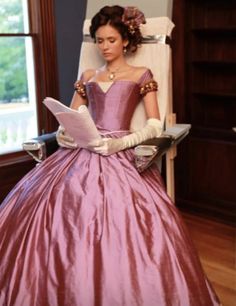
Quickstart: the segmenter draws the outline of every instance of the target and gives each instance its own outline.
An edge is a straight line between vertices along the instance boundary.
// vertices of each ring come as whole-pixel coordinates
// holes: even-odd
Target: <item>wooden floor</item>
[[[233,227],[188,214],[182,213],[183,216],[199,254],[203,267],[207,275],[219,297],[223,306],[236,306],[236,229]]]

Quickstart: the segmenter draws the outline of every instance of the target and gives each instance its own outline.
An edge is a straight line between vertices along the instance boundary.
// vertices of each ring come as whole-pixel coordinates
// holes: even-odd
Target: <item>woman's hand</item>
[[[107,156],[125,149],[129,148],[134,147],[149,139],[155,138],[160,136],[162,132],[162,124],[160,120],[156,118],[150,118],[146,121],[146,125],[141,129],[137,131],[119,138],[103,138],[103,139],[96,142],[92,143],[88,146],[88,149],[99,154]]]
[[[90,143],[87,148],[88,149],[93,152],[100,154],[104,156],[108,156],[112,154],[116,153],[122,150],[123,150],[124,144],[121,138],[103,138],[103,139],[93,142]]]
[[[59,146],[71,149],[76,149],[78,147],[73,138],[68,135],[65,130],[64,127],[60,126],[59,127],[56,134],[56,139],[58,143]]]

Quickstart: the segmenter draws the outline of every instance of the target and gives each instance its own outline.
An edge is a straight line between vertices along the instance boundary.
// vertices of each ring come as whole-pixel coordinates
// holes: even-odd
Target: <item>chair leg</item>
[[[175,158],[177,153],[177,149],[176,146],[174,146],[167,152],[166,157],[166,180],[167,194],[169,195],[173,202],[175,202],[175,186],[174,167],[174,158]]]
[[[174,146],[169,150],[167,151],[166,158],[166,180],[167,194],[169,195],[173,202],[175,202],[175,187],[174,168],[174,158],[175,158],[177,154],[177,150],[176,146]],[[166,117],[166,126],[169,127],[173,126],[176,122],[176,114],[172,112],[172,105],[171,103],[168,107],[169,109],[169,113]]]

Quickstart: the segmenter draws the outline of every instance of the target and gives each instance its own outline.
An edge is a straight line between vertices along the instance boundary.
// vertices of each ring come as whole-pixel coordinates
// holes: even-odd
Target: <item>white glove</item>
[[[151,139],[160,136],[162,131],[162,126],[161,121],[155,118],[152,118],[148,119],[145,126],[140,130],[128,135],[124,136],[120,138],[104,138],[98,142],[92,143],[89,144],[88,149],[92,151],[102,155],[107,156],[125,149],[133,147],[149,139]]]
[[[76,149],[78,147],[76,143],[75,143],[73,138],[67,134],[64,127],[60,126],[59,127],[56,134],[56,139],[59,145],[59,146],[71,149]]]

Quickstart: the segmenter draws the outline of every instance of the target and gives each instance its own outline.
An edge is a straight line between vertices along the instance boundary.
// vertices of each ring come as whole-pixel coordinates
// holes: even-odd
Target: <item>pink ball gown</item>
[[[0,306],[164,306],[204,306],[219,305],[218,299],[205,276],[197,255],[180,216],[176,208],[167,195],[157,167],[153,165],[141,174],[135,169],[133,149],[128,149],[106,157],[96,154],[85,149],[69,149],[61,148],[30,172],[18,183],[0,207]],[[126,80],[115,81],[105,93],[97,82],[87,82],[86,87],[87,95],[92,116],[98,128],[108,137],[120,137],[127,134],[133,112],[140,99],[140,86],[152,77],[151,73],[148,69],[137,82]]]

